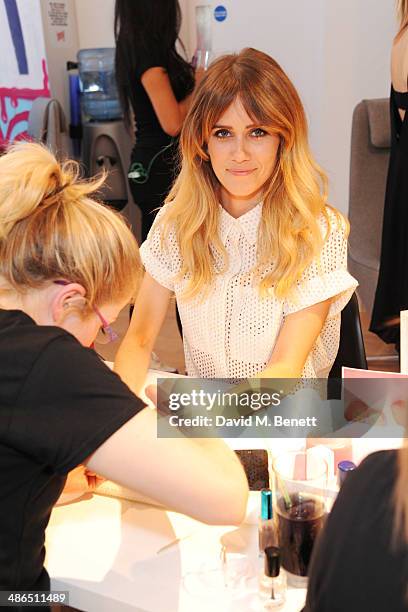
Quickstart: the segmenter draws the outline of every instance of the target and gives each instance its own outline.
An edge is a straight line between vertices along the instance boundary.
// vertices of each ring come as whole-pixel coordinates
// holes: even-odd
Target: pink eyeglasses
[[[92,309],[101,321],[101,327],[95,340],[98,344],[105,344],[116,341],[120,338],[112,327],[107,321],[104,317],[99,309],[95,305],[91,305]],[[55,280],[54,284],[65,286],[69,284],[69,281],[61,280]]]

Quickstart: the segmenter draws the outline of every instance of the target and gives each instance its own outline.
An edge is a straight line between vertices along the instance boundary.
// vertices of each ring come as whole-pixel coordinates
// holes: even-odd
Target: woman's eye
[[[267,133],[266,131],[261,128],[257,128],[253,130],[252,130],[251,134],[256,137],[262,137],[266,135]]]
[[[221,139],[226,138],[230,136],[230,131],[226,129],[219,129],[214,132],[214,136],[217,138]]]

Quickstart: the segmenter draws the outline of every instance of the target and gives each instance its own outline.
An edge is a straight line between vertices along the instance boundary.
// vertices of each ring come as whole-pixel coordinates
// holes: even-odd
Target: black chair
[[[360,318],[357,294],[353,293],[352,297],[341,313],[340,343],[337,356],[328,377],[328,399],[335,399],[340,398],[341,388],[342,367],[344,366],[362,369],[368,369]]]

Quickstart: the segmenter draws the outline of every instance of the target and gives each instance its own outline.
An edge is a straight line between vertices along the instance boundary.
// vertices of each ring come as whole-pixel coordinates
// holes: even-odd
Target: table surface
[[[227,612],[255,612],[261,609],[257,596],[258,577],[261,565],[258,555],[258,531],[256,518],[259,502],[259,491],[250,494],[248,521],[238,528],[208,526],[182,515],[144,504],[97,495],[89,495],[79,501],[53,509],[46,535],[46,565],[53,589],[70,591],[70,605],[91,612]],[[288,443],[295,449],[303,444],[304,440],[241,440],[227,439],[227,443],[233,448],[276,448],[282,443],[282,450],[288,450]],[[402,440],[386,440],[372,439],[355,441],[354,452],[358,459],[381,447],[399,446]],[[296,612],[302,609],[306,593],[305,589],[288,588],[284,612]],[[220,568],[220,553],[222,543],[226,546],[227,553],[226,578]],[[231,582],[236,568],[243,569],[248,578]],[[148,382],[153,382],[159,373],[150,373]]]
[[[259,568],[257,524],[244,524],[240,527],[220,527],[208,526],[176,513],[139,503],[94,495],[75,503],[55,508],[47,530],[46,545],[46,566],[50,575],[53,589],[68,590],[70,594],[70,605],[91,612],[127,612],[131,611],[156,612],[201,612],[210,610],[216,612],[245,612],[262,610],[258,605],[257,586]],[[302,609],[306,590],[289,588],[284,611],[297,611]],[[226,546],[227,553],[226,574],[227,586],[225,586],[220,561],[221,543]],[[235,570],[245,572],[246,578],[233,580]]]

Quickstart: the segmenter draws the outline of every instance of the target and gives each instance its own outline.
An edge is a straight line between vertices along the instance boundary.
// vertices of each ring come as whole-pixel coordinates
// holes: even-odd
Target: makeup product
[[[272,546],[266,548],[264,555],[265,559],[264,564],[264,570],[260,576],[259,587],[259,596],[262,601],[264,610],[277,609],[284,605],[286,596],[286,577],[284,572],[280,570],[280,553],[279,548]]]
[[[338,486],[341,487],[345,479],[351,471],[355,470],[356,469],[356,465],[351,461],[342,461],[338,463]]]
[[[334,455],[334,462],[333,466],[336,471],[339,462],[346,460],[353,460],[353,452],[352,439],[348,438],[306,438],[306,447],[307,449],[318,446],[323,446],[331,450]],[[331,476],[331,467],[329,463],[329,479]]]
[[[272,501],[272,491],[268,488],[261,489],[261,512],[259,522],[258,538],[259,540],[259,556],[263,558],[265,549],[270,546],[277,546],[277,536],[275,523],[273,518]]]

